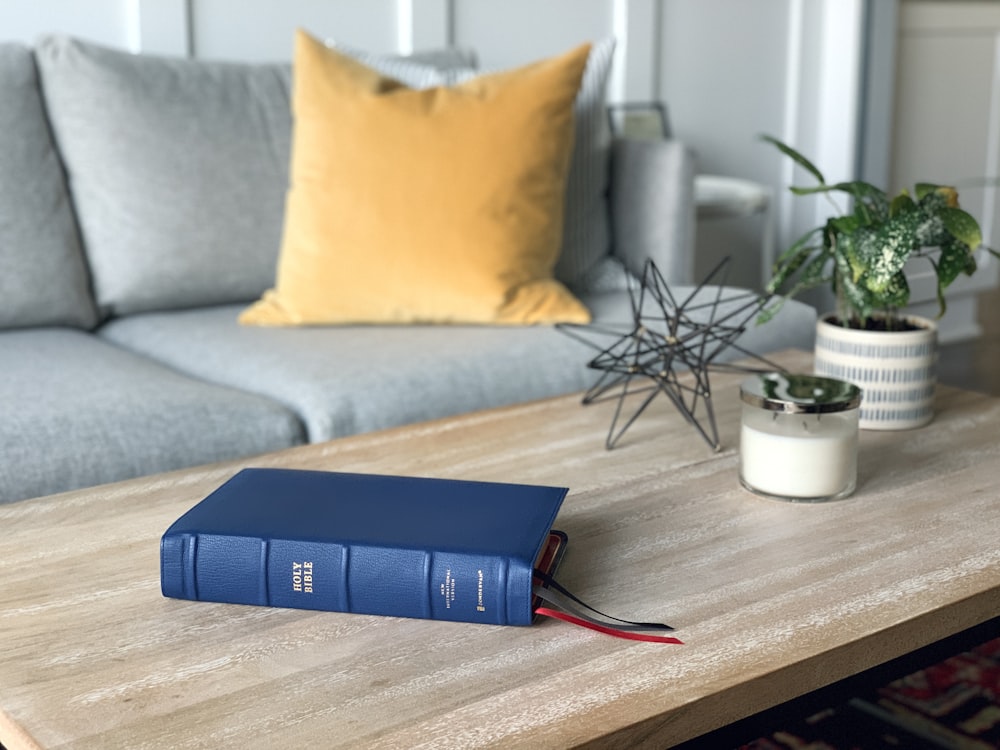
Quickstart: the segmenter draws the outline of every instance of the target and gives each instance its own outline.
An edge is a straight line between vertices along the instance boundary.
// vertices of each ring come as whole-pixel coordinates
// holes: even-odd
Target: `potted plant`
[[[811,187],[790,187],[795,195],[827,194],[839,211],[822,225],[808,231],[777,259],[767,292],[781,296],[762,313],[761,321],[769,319],[785,299],[817,286],[830,285],[836,300],[836,311],[820,316],[817,326],[816,373],[853,382],[863,389],[860,426],[871,429],[900,429],[925,425],[933,416],[937,325],[931,320],[900,313],[909,302],[910,290],[903,268],[914,257],[928,261],[937,277],[938,318],[946,312],[945,289],[961,274],[971,275],[977,268],[974,254],[983,242],[978,222],[959,206],[957,191],[952,187],[927,183],[917,183],[912,194],[905,189],[893,197],[868,182],[856,181],[828,184],[820,171],[798,151],[770,136],[761,136],[813,176],[818,184]],[[842,211],[831,196],[838,192],[852,200],[848,210]]]

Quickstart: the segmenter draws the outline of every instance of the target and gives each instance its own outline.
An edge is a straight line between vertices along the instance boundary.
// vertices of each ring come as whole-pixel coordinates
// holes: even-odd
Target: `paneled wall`
[[[903,0],[900,10],[897,77],[890,183],[897,189],[922,181],[954,182],[959,185],[962,205],[980,220],[987,244],[1000,249],[1000,191],[995,181],[1000,173],[1000,2],[935,2]],[[980,257],[980,271],[972,278],[961,277],[952,287],[947,318],[950,336],[961,339],[979,333],[974,304],[977,291],[997,285],[999,263],[984,253]],[[934,277],[925,264],[911,271],[911,287],[914,296],[929,301],[921,308],[932,317],[937,312]],[[993,178],[992,184],[984,184],[983,178]]]

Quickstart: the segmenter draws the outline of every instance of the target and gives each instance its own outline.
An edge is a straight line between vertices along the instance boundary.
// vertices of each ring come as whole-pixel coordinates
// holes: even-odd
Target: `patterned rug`
[[[739,745],[740,750],[864,750],[890,748],[981,750],[1000,748],[1000,638],[996,638],[883,685],[864,690],[836,705],[814,712],[803,718],[785,722],[784,727]]]

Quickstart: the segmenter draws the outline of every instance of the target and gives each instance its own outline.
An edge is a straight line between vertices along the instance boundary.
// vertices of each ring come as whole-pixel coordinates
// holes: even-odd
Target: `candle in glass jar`
[[[856,386],[834,379],[776,373],[750,377],[741,388],[743,407],[740,447],[740,477],[742,485],[756,493],[790,500],[819,501],[845,497],[854,491],[857,474],[858,411],[860,391]]]

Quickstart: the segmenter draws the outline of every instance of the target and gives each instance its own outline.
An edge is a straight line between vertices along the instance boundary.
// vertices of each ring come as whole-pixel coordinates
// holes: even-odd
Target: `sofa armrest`
[[[640,277],[647,257],[653,259],[666,282],[673,284],[691,284],[694,280],[694,250],[695,214],[694,188],[695,158],[693,151],[682,142],[675,140],[655,141],[616,139],[612,152],[611,206],[614,255],[622,261],[630,272]]]

